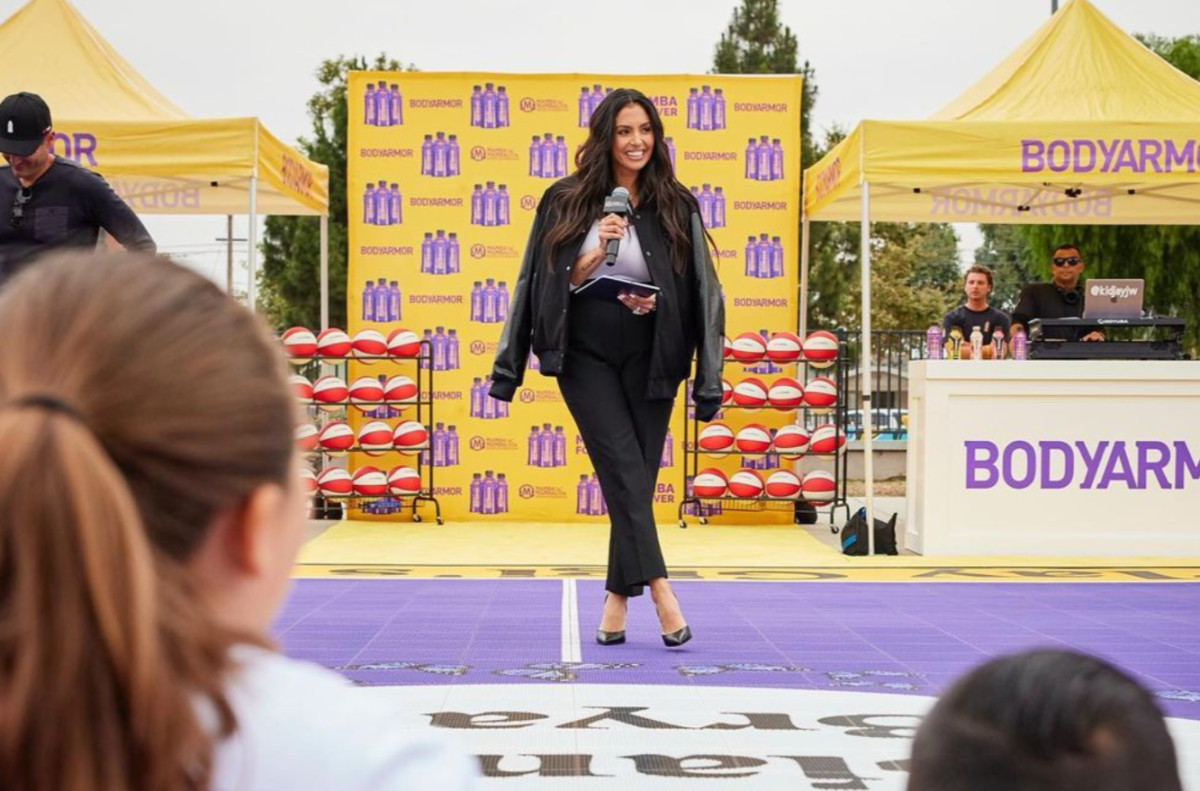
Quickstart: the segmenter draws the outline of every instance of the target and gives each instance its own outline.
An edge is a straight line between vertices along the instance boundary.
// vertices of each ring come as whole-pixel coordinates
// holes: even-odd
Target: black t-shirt
[[[68,160],[57,156],[48,170],[29,188],[30,198],[24,205],[24,216],[19,227],[14,227],[11,219],[14,202],[21,187],[10,167],[0,168],[0,285],[43,253],[63,249],[95,249],[102,228],[128,249],[155,252],[156,245],[137,216],[116,194],[102,177]]]
[[[1073,290],[1063,290],[1053,283],[1034,283],[1026,286],[1022,291],[1012,315],[1012,322],[1024,325],[1029,332],[1029,322],[1034,319],[1081,318],[1084,309],[1083,287],[1079,283]],[[1095,328],[1082,328],[1066,327],[1064,328],[1046,328],[1041,336],[1048,339],[1057,339],[1075,341]]]
[[[1008,314],[989,306],[984,311],[975,311],[970,309],[964,304],[950,311],[943,319],[943,330],[944,336],[948,336],[951,328],[957,326],[961,328],[964,338],[968,339],[974,327],[979,326],[984,337],[984,343],[990,343],[993,332],[997,329],[1003,330],[1006,339],[1011,322]]]

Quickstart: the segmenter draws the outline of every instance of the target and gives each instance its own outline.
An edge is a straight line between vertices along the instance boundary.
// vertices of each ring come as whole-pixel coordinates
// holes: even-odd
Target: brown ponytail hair
[[[208,788],[214,742],[234,729],[233,716],[223,691],[230,646],[262,637],[232,633],[207,616],[183,569],[221,511],[239,506],[260,484],[292,484],[294,409],[278,347],[258,321],[206,279],[165,260],[141,256],[61,256],[34,264],[0,293],[0,519],[0,774],[5,791],[200,791]]]

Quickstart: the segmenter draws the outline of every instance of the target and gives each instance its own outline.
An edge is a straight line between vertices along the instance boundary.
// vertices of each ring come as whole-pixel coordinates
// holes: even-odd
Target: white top
[[[635,227],[631,224],[626,230],[626,236],[621,240],[616,260],[614,266],[607,266],[603,263],[591,273],[595,278],[604,275],[619,275],[639,282],[652,283]],[[599,221],[595,221],[592,225],[581,248],[581,253],[595,249],[599,244]]]
[[[335,673],[309,663],[292,660],[266,650],[242,646],[234,650],[239,665],[226,690],[237,720],[237,731],[215,749],[212,791],[434,791],[458,791],[477,788],[478,767],[474,759],[454,748],[446,735],[432,729],[424,713],[398,710],[395,704],[376,698]]]

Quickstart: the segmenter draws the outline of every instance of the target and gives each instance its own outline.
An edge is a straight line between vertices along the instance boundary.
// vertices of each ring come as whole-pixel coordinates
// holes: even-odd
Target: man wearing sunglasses
[[[157,247],[140,220],[100,176],[52,153],[53,131],[50,110],[41,97],[31,93],[19,93],[7,97],[0,104],[0,152],[10,167],[0,168],[0,285],[43,253],[66,248],[95,249],[101,228],[128,249],[154,253]]]
[[[1085,265],[1078,247],[1073,244],[1061,244],[1053,253],[1051,272],[1052,282],[1028,284],[1022,291],[1012,315],[1012,334],[1027,327],[1028,323],[1034,319],[1081,318],[1084,306],[1083,290],[1080,280]],[[1089,328],[1064,327],[1060,328],[1045,328],[1043,338],[1073,341],[1104,341],[1104,335],[1097,331],[1084,331]]]

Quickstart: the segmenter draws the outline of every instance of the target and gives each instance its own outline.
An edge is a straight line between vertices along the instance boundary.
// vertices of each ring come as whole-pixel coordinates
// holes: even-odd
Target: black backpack
[[[868,552],[868,540],[866,520],[866,507],[859,509],[846,524],[842,531],[842,553],[849,556],[866,556]],[[895,527],[898,514],[893,514],[890,520],[886,521],[875,519],[874,551],[878,555],[898,555],[895,533]]]

